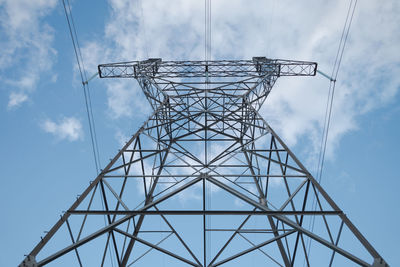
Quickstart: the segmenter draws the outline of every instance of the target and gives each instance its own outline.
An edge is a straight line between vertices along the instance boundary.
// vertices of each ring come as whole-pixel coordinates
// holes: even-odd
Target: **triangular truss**
[[[314,76],[318,64],[311,62],[276,60],[258,57],[251,60],[212,61],[164,61],[160,59],[99,65],[99,77],[136,78],[155,112],[148,119],[82,194],[26,258],[20,266],[40,266],[53,263],[58,266],[146,266],[165,264],[176,266],[240,266],[251,261],[264,262],[266,266],[387,266],[379,255],[261,116],[257,113],[279,76]],[[308,230],[311,220],[315,220],[314,228]],[[314,245],[309,249],[310,239]],[[313,208],[313,199],[318,209]]]

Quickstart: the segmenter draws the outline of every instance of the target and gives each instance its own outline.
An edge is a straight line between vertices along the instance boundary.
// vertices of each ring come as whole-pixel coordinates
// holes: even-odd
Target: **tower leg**
[[[34,256],[30,255],[29,254],[19,266],[20,267],[36,267],[38,266]]]
[[[372,266],[373,267],[389,267],[389,265],[381,258],[375,258],[373,263]]]

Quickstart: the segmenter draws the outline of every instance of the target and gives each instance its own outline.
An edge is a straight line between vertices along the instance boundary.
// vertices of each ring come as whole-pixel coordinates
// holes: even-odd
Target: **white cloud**
[[[120,129],[118,129],[115,135],[115,138],[121,147],[125,145],[130,139],[130,137],[129,136],[124,134]]]
[[[52,46],[54,35],[53,29],[42,20],[55,8],[57,0],[41,0],[37,1],[21,0],[0,0],[0,30],[1,34],[0,45],[2,48],[0,55],[0,81],[7,84],[7,88],[10,88],[10,97],[8,105],[15,108],[19,106],[28,99],[30,94],[35,90],[40,79],[45,73],[51,69],[56,53]],[[21,97],[17,99],[22,100],[21,96],[24,95],[25,99],[15,104],[17,94]]]
[[[75,141],[83,138],[84,135],[81,122],[76,118],[72,117],[65,117],[63,118],[57,122],[51,121],[53,120],[48,119],[43,122],[42,121],[41,127],[45,132],[50,133],[57,137],[58,139],[62,140],[66,139],[70,141]]]
[[[254,56],[265,55],[269,57],[316,61],[322,71],[329,73],[333,65],[349,2],[343,1],[328,3],[317,1],[298,2],[288,1],[242,1],[221,0],[212,2],[212,54],[215,59],[238,58],[249,59]],[[337,83],[331,128],[329,133],[328,156],[332,157],[335,148],[345,134],[356,129],[358,120],[360,116],[390,102],[399,90],[400,81],[399,70],[400,55],[397,51],[400,40],[398,32],[400,5],[398,1],[359,1],[354,18]],[[180,0],[170,1],[144,1],[110,0],[111,13],[104,29],[104,39],[95,41],[97,45],[95,50],[92,43],[87,45],[88,51],[97,51],[98,57],[91,57],[94,66],[100,63],[143,59],[147,57],[160,57],[164,59],[202,59],[204,55],[204,3],[197,1]],[[313,155],[318,151],[322,128],[329,82],[321,76],[311,78],[281,77],[262,108],[261,113],[289,146],[296,145],[301,140],[311,144],[309,153]],[[115,117],[132,116],[136,114],[134,107],[144,107],[148,106],[137,84],[131,81],[107,81],[108,105]],[[90,58],[90,52],[84,55]]]
[[[203,56],[202,28],[203,14],[194,11],[203,7],[203,3],[190,1],[181,1],[172,4],[177,6],[176,10],[170,8],[170,3],[162,1],[157,2],[141,1],[110,0],[111,11],[110,18],[107,22],[104,31],[104,39],[87,42],[82,49],[83,57],[88,68],[88,72],[97,71],[97,65],[102,63],[132,60],[142,60],[148,57],[159,57],[173,59],[182,59],[186,58],[199,59]],[[108,106],[113,118],[129,117],[136,116],[140,113],[150,113],[151,108],[136,82],[132,80],[116,81],[115,79],[106,81],[108,100]],[[176,46],[183,47],[177,51]],[[153,11],[157,18],[153,17]]]
[[[353,22],[338,79],[335,95],[332,120],[328,143],[328,156],[332,157],[335,148],[345,134],[358,128],[357,121],[360,116],[390,102],[399,91],[400,83],[400,78],[397,74],[400,70],[400,56],[396,51],[400,41],[400,35],[396,33],[400,18],[396,15],[400,10],[400,5],[394,1],[388,1],[380,3],[374,1],[366,2],[359,2]],[[309,142],[314,144],[314,151],[318,150],[328,86],[328,81],[323,78],[316,78],[304,80],[289,79],[278,81],[278,86],[273,91],[262,110],[264,115],[272,119],[272,123],[288,142],[295,145],[301,136],[309,137]],[[299,37],[303,44],[297,46],[299,58],[317,61],[321,70],[329,73],[332,66],[339,39],[344,18],[348,3],[341,2],[339,6],[325,9],[318,4],[313,8],[324,12],[314,12],[323,14],[318,22],[309,32],[304,31],[304,37]],[[310,18],[305,20],[297,18],[305,28],[309,27]],[[283,48],[287,47],[291,50],[295,46],[284,44]]]
[[[23,103],[28,100],[28,96],[26,94],[22,93],[11,92],[9,97],[8,108],[9,109],[17,108],[18,107]]]
[[[133,81],[121,80],[119,81],[111,81],[107,82],[107,93],[108,99],[107,103],[109,108],[111,111],[111,116],[114,118],[119,118],[125,116],[131,117],[135,115],[139,116],[145,113],[150,114],[150,107],[146,100],[141,97],[140,92],[137,87],[138,87]]]

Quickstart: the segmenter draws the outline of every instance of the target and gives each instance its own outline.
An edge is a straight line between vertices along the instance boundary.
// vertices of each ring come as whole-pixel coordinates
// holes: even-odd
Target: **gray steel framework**
[[[230,265],[261,255],[267,266],[342,266],[346,264],[365,266],[388,266],[374,248],[364,237],[289,149],[258,112],[279,76],[315,76],[317,63],[256,57],[251,60],[192,61],[164,61],[156,59],[98,65],[100,78],[136,78],[153,109],[153,113],[59,220],[22,262],[20,266],[42,266],[53,262],[60,266],[65,260],[68,266],[105,265],[111,257],[118,266],[149,265],[156,259],[150,255],[165,254],[173,265],[213,266]],[[316,227],[311,231],[304,226],[315,215]],[[308,239],[315,240],[313,250],[309,254],[305,245]],[[317,199],[317,210],[312,210],[311,198]]]

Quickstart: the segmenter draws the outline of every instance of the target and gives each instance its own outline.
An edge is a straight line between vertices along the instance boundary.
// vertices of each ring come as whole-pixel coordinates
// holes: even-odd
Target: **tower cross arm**
[[[142,74],[151,73],[155,74],[158,70],[159,65],[161,62],[161,58],[152,58],[142,61],[134,61],[114,63],[102,64],[98,65],[98,71],[100,78],[138,78]]]
[[[317,71],[317,62],[299,61],[294,60],[274,59],[269,59],[265,57],[253,57],[253,62],[255,62],[257,70],[261,73],[269,72],[274,71],[278,77],[281,76],[315,76]]]
[[[271,59],[264,57],[253,57],[253,60],[224,60],[202,61],[163,61],[159,58],[152,58],[142,61],[135,61],[115,63],[102,64],[98,66],[100,78],[140,78],[145,76],[151,78],[151,77],[166,78],[219,77],[254,77],[266,75],[281,76],[315,76],[317,69],[317,63],[313,62],[275,59]]]

